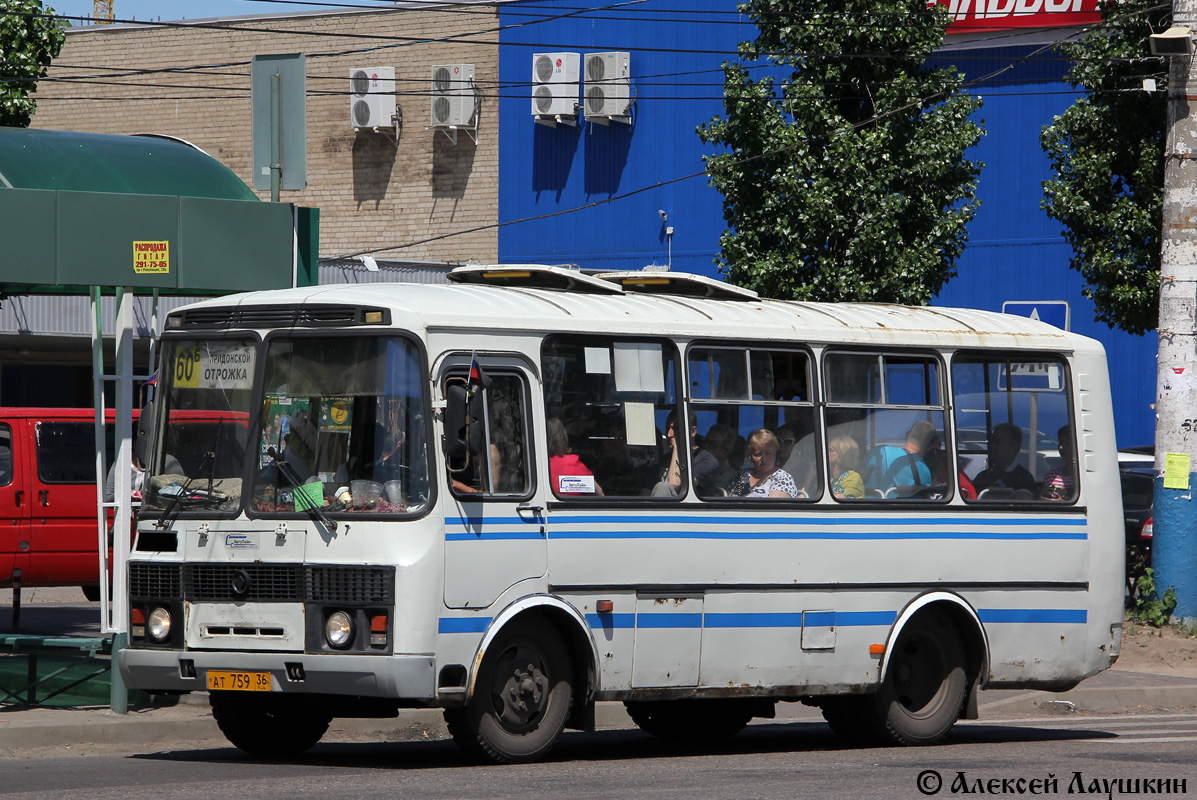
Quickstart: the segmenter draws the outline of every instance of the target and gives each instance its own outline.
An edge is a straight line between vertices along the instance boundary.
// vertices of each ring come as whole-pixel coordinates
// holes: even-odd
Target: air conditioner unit
[[[469,126],[473,124],[476,110],[476,96],[473,82],[474,78],[474,64],[450,64],[448,65],[433,65],[431,73],[432,94],[431,99],[431,127]]]
[[[600,52],[585,54],[585,113],[588,118],[605,125],[613,119],[630,122],[631,97],[630,90],[630,54],[626,52]]]
[[[350,121],[353,128],[395,128],[394,117],[396,109],[394,67],[367,67],[350,70],[351,94]]]
[[[571,52],[533,53],[533,85],[531,105],[531,113],[539,119],[564,121],[559,118],[576,118],[578,111],[580,68],[580,54]]]

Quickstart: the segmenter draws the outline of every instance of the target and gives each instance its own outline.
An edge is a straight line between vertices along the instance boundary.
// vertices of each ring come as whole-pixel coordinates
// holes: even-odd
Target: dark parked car
[[[1134,583],[1145,569],[1151,567],[1151,553],[1153,529],[1153,492],[1155,475],[1153,446],[1126,448],[1118,453],[1125,524],[1127,575],[1130,592],[1134,593]]]

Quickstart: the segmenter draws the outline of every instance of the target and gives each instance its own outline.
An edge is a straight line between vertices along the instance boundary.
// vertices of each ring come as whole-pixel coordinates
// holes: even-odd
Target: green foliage
[[[1137,579],[1129,615],[1131,619],[1156,627],[1160,627],[1167,624],[1177,604],[1177,597],[1173,587],[1169,587],[1161,597],[1154,582],[1154,570],[1148,567]]]
[[[1094,301],[1097,320],[1135,334],[1155,329],[1158,316],[1167,81],[1166,59],[1149,55],[1148,35],[1170,26],[1170,8],[1152,0],[1099,0],[1104,26],[1082,39],[1062,46],[1059,51],[1073,63],[1065,79],[1085,95],[1043,130],[1040,140],[1056,176],[1044,183],[1043,210],[1065,226],[1064,235],[1074,253],[1069,265],[1083,274],[1085,295]],[[1140,91],[1144,77],[1155,77],[1159,89],[1153,93]]]
[[[698,127],[700,139],[723,150],[705,158],[711,183],[724,195],[724,215],[729,227],[721,237],[720,267],[731,281],[770,297],[834,301],[859,300],[924,304],[953,276],[967,237],[966,225],[976,213],[975,182],[982,165],[963,156],[983,133],[971,118],[981,101],[961,91],[961,77],[954,69],[930,68],[926,60],[941,42],[948,22],[946,5],[927,6],[926,0],[749,0],[737,7],[758,26],[757,40],[740,44],[738,62],[725,64],[725,115]]]
[[[36,91],[37,80],[44,76],[51,61],[58,56],[65,41],[64,23],[52,17],[55,12],[49,6],[44,9],[40,0],[0,0],[0,126],[27,127],[36,108],[36,102],[30,95]]]

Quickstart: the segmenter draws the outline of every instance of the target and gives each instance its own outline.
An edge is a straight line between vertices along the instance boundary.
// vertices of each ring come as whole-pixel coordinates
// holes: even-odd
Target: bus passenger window
[[[561,498],[612,497],[644,497],[666,502],[684,496],[687,486],[682,482],[676,495],[659,487],[667,482],[672,460],[670,421],[673,414],[675,441],[681,442],[679,466],[689,465],[684,456],[691,440],[687,431],[676,423],[678,408],[678,374],[676,352],[671,342],[648,340],[615,340],[608,337],[561,335],[547,337],[542,353],[549,473],[552,492]]]
[[[808,353],[799,351],[720,345],[707,345],[692,347],[687,356],[692,437],[691,456],[694,488],[700,498],[713,500],[740,497],[771,500],[818,499],[822,488]]]
[[[481,444],[481,452],[448,462],[448,481],[451,489],[462,501],[479,500],[495,497],[507,498],[525,496],[531,492],[530,464],[527,437],[527,397],[524,379],[518,374],[505,372],[494,367],[485,370],[490,384],[479,392],[475,402],[481,402],[482,431],[470,437]],[[464,373],[449,380],[465,381]]]
[[[1031,355],[965,354],[955,356],[952,367],[957,453],[962,485],[969,480],[975,489],[963,492],[967,502],[1076,502],[1079,484],[1072,418],[1073,414],[1066,361],[1059,357],[1039,353]]]
[[[945,412],[938,359],[932,355],[889,353],[853,353],[829,352],[824,359],[825,384],[827,388],[826,420],[828,441],[827,456],[833,498],[842,502],[889,500],[945,501],[951,497],[952,490],[945,442]]]

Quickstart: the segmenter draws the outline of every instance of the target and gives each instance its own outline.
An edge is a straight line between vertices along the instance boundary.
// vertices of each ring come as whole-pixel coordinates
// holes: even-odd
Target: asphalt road
[[[1155,796],[1174,797],[1197,796],[1197,714],[1069,717],[959,724],[951,743],[932,749],[856,749],[843,746],[821,722],[759,723],[726,744],[706,749],[671,746],[634,730],[565,734],[549,761],[533,765],[498,767],[469,765],[450,741],[398,742],[379,744],[321,743],[302,758],[282,763],[259,762],[230,747],[167,741],[155,747],[109,745],[65,756],[59,751],[0,762],[0,797],[125,799],[136,798],[385,798],[478,798],[482,800],[568,798],[650,798],[657,800],[812,798],[906,798],[1008,795],[1117,797],[1131,794],[1101,781],[1179,781]],[[971,790],[952,792],[953,783]]]

